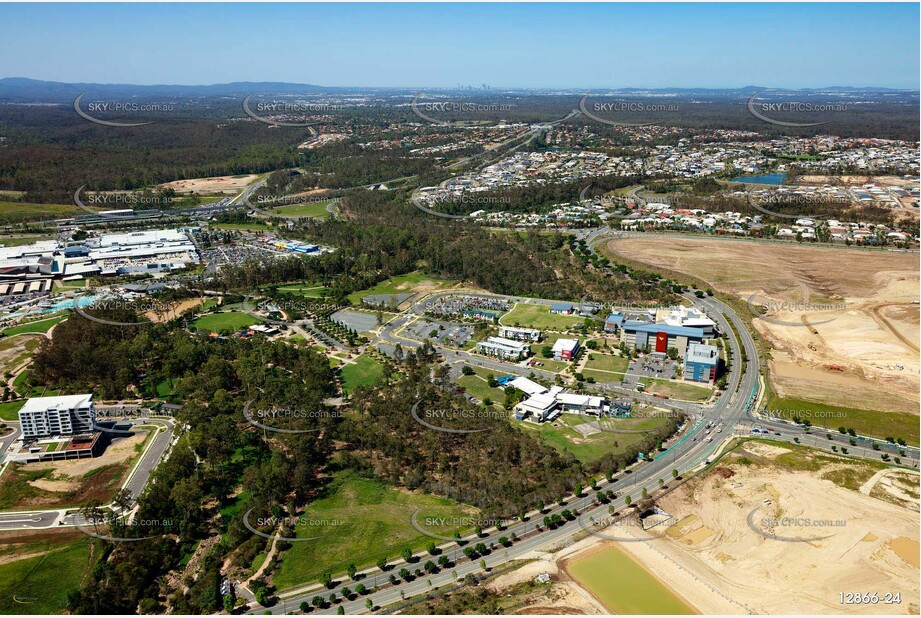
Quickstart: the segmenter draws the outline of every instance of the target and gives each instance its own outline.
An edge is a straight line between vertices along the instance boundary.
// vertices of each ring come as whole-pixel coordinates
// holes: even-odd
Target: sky
[[[0,77],[25,77],[55,81],[146,84],[209,84],[239,81],[279,81],[330,86],[419,87],[488,86],[496,88],[739,87],[752,85],[774,87],[868,86],[919,89],[919,7],[918,3],[760,4],[19,4],[0,4]]]

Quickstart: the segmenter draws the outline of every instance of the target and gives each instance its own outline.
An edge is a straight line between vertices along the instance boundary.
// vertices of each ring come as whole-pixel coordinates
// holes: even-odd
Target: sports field
[[[549,305],[526,303],[518,303],[500,319],[500,324],[508,326],[515,326],[515,325],[543,330],[549,329],[554,330],[566,330],[583,322],[583,318],[575,316],[551,314]]]
[[[359,355],[354,362],[343,366],[340,372],[344,391],[349,392],[360,386],[372,386],[383,371],[383,367],[379,362],[366,355]]]
[[[230,311],[205,315],[193,322],[193,324],[198,330],[202,330],[210,332],[235,332],[245,327],[261,323],[260,320],[246,313]]]
[[[272,212],[287,216],[316,218],[320,219],[329,217],[329,213],[326,208],[330,201],[325,202],[294,204],[272,208]]]

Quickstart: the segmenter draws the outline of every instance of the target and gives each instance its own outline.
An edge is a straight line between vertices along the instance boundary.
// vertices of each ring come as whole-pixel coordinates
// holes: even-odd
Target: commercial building
[[[536,329],[518,327],[500,326],[499,329],[499,337],[516,340],[536,342],[540,340],[541,331]]]
[[[574,311],[574,305],[571,303],[553,303],[550,308],[550,314],[571,315]]]
[[[684,357],[689,343],[702,343],[705,338],[704,330],[700,328],[685,327],[637,321],[625,321],[621,330],[621,340],[629,348],[640,350],[647,350],[652,353],[665,354],[669,348],[676,348],[679,357]]]
[[[19,416],[23,440],[29,440],[52,436],[71,436],[93,432],[96,422],[96,418],[92,393],[67,396],[30,398],[19,411]]]
[[[605,332],[616,333],[619,331],[625,320],[625,316],[623,314],[615,313],[611,313],[606,317],[603,329]]]
[[[499,337],[489,337],[486,341],[478,342],[476,346],[476,351],[482,354],[499,358],[505,360],[520,360],[527,357],[530,353],[530,346],[526,343]]]
[[[685,357],[684,370],[684,375],[685,379],[697,382],[704,382],[709,384],[713,384],[718,376],[719,371],[720,359],[718,350],[715,346],[703,344],[692,343],[688,345]]]
[[[572,360],[578,354],[579,348],[579,344],[578,340],[570,339],[558,339],[554,344],[552,348],[552,352],[554,360]]]
[[[703,329],[705,338],[713,338],[716,334],[716,323],[711,319],[702,311],[695,307],[679,306],[665,309],[660,309],[656,314],[656,322],[666,324],[672,326],[680,326]]]

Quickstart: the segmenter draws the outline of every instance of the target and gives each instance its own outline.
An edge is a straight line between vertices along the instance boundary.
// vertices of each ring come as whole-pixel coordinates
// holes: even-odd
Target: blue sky
[[[872,86],[919,88],[919,4],[782,4],[83,4],[0,4],[0,77],[16,76],[72,82],[207,84],[235,81],[283,81],[335,86],[433,87],[487,84],[494,87],[737,87],[756,85],[773,87]]]

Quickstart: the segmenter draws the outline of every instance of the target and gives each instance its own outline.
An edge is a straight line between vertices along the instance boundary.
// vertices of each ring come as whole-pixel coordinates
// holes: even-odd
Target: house
[[[558,303],[553,303],[550,308],[550,314],[567,315],[571,315],[574,311],[574,305],[571,303],[560,302]]]
[[[579,344],[578,340],[572,339],[565,339],[561,338],[555,342],[552,348],[552,352],[554,360],[572,360],[578,354],[579,348]]]

